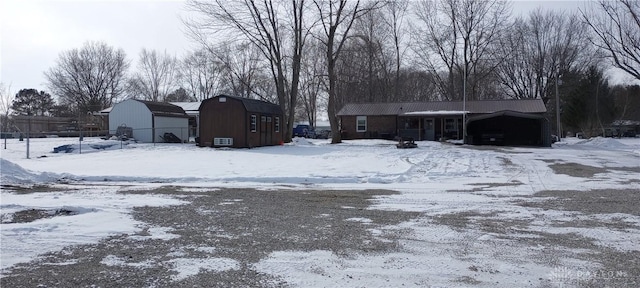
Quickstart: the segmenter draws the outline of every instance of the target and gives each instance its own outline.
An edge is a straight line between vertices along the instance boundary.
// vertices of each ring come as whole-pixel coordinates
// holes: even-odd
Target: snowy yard
[[[30,159],[26,159],[26,143],[10,138],[1,151],[1,286],[154,286],[158,287],[191,286],[395,287],[568,287],[640,287],[640,138],[569,139],[550,148],[478,147],[419,141],[417,149],[396,149],[394,141],[359,140],[331,146],[326,140],[297,139],[289,145],[251,149],[223,149],[199,148],[192,144],[149,144],[110,142],[86,137],[80,153],[77,138],[43,138],[30,141]],[[71,153],[53,153],[53,148],[71,144]]]

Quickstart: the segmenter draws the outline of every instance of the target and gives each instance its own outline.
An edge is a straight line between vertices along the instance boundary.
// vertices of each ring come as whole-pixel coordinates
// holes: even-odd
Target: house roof
[[[275,104],[260,100],[239,97],[233,96],[223,95],[219,95],[208,99],[204,101],[212,99],[216,99],[219,97],[225,97],[238,100],[242,102],[246,110],[246,111],[264,114],[283,114],[280,106]]]
[[[338,112],[337,116],[344,116],[391,115],[402,115],[407,116],[424,114],[427,115],[450,115],[454,113],[461,115],[465,111],[469,114],[483,114],[494,113],[500,111],[512,111],[524,113],[544,113],[547,111],[542,99],[520,99],[518,100],[494,100],[466,101],[466,105],[461,101],[412,102],[396,103],[351,103],[347,104]]]
[[[640,121],[630,120],[616,120],[611,123],[611,126],[640,126]]]

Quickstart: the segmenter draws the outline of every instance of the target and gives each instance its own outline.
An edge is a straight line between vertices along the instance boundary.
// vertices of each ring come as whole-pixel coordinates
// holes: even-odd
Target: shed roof
[[[461,101],[445,101],[423,102],[385,103],[351,103],[347,104],[338,112],[337,116],[356,116],[360,115],[364,116],[381,115],[406,115],[419,114],[426,111],[432,112],[438,111],[444,114],[452,114],[447,112],[458,111],[461,115],[463,110],[470,114],[483,114],[494,113],[500,111],[512,111],[524,113],[543,113],[547,111],[542,99],[520,99],[518,100],[494,100],[466,101],[466,105]]]
[[[223,95],[219,95],[205,100],[206,101],[212,99],[216,99],[220,97],[225,97],[238,100],[242,102],[246,110],[246,111],[264,114],[283,114],[280,106],[272,103],[260,100],[239,97],[233,96]]]

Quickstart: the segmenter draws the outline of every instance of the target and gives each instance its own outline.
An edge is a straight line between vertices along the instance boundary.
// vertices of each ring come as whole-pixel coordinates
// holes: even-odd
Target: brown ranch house
[[[538,146],[547,147],[551,146],[550,124],[545,115],[547,110],[542,100],[538,99],[528,99],[524,100],[504,100],[458,101],[419,102],[397,103],[353,103],[347,104],[336,114],[340,118],[342,139],[361,139],[372,138],[393,139],[397,136],[419,140],[463,139],[463,114],[466,110],[467,137],[463,140],[467,144],[482,145],[486,144],[491,145]]]
[[[221,147],[248,148],[281,144],[283,140],[283,132],[282,128],[283,114],[280,106],[268,102],[225,95],[220,95],[202,101],[199,110],[200,117],[199,136],[196,141],[198,146],[205,147]]]

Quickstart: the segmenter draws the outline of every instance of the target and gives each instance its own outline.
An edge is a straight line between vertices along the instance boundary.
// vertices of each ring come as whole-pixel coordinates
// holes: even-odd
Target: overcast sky
[[[115,48],[123,48],[134,69],[141,48],[153,49],[170,53],[180,57],[197,45],[185,36],[180,16],[186,16],[183,0],[131,0],[127,1],[101,0],[1,0],[0,5],[0,81],[10,86],[13,93],[24,88],[32,88],[48,91],[43,73],[55,65],[60,52],[81,47],[87,41],[102,41]],[[575,9],[580,3],[576,1],[516,1],[513,6],[515,13],[525,13],[539,6],[546,8],[568,10]]]
[[[11,87],[13,91],[25,88],[47,89],[43,72],[54,66],[60,52],[81,47],[87,41],[103,41],[112,47],[124,49],[133,67],[142,48],[153,49],[170,53],[180,57],[195,45],[184,35],[180,14],[184,12],[184,1],[173,0],[135,1],[118,1],[76,0],[69,1],[47,0],[2,0],[0,6],[1,40],[1,69],[0,80]]]

